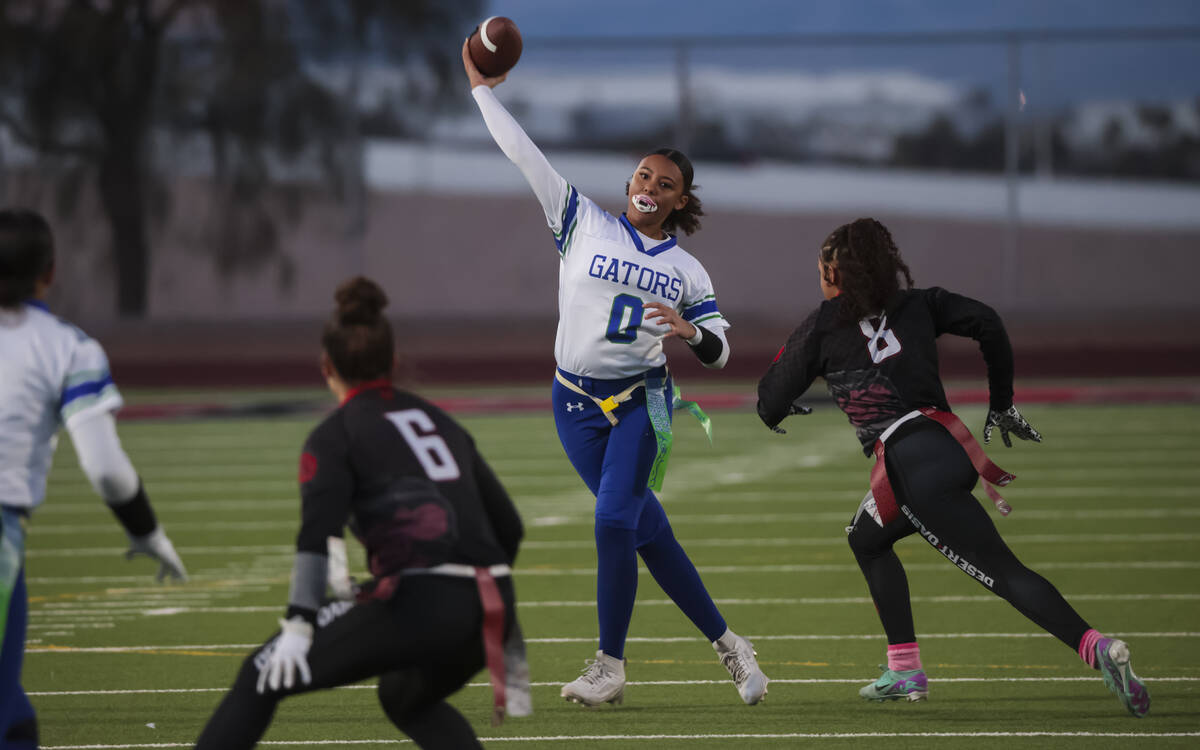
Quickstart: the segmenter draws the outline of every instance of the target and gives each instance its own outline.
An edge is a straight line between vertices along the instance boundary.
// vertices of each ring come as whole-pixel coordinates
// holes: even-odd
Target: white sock
[[[713,642],[713,647],[719,651],[728,651],[733,649],[737,643],[737,636],[728,626],[726,630],[718,640]]]

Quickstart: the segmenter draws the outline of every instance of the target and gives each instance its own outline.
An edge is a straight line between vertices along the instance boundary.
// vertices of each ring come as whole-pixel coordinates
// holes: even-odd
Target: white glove
[[[281,632],[269,647],[270,656],[260,669],[257,684],[257,692],[262,695],[268,687],[274,692],[281,688],[290,689],[295,685],[295,678],[298,670],[302,684],[308,685],[311,681],[311,673],[306,657],[312,642],[313,626],[298,616],[287,620],[280,620]]]
[[[132,559],[139,555],[144,555],[160,562],[160,568],[156,576],[157,581],[162,582],[169,573],[173,580],[182,581],[187,581],[187,574],[183,564],[173,545],[163,530],[161,526],[157,526],[152,532],[144,536],[136,537],[130,536],[130,549],[125,553],[126,559]]]

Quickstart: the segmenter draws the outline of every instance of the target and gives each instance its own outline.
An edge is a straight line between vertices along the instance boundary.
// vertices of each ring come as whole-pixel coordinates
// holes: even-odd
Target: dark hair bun
[[[374,282],[362,276],[357,276],[342,283],[336,290],[337,311],[336,315],[340,325],[344,326],[355,325],[372,325],[378,321],[381,316],[381,312],[388,303],[388,298],[382,289]]]

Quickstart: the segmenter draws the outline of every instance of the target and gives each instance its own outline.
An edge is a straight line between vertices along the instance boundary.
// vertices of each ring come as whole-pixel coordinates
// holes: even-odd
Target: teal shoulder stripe
[[[77,398],[68,403],[61,411],[61,417],[65,420],[73,415],[108,399],[117,394],[117,388],[113,385],[109,385],[102,390],[95,394],[90,395]]]
[[[578,225],[578,220],[576,219],[572,224],[568,233],[562,243],[561,254],[565,257],[569,249]]]
[[[110,373],[106,370],[96,369],[90,370],[83,370],[72,373],[65,381],[64,386],[66,388],[86,382],[92,382],[104,379]]]

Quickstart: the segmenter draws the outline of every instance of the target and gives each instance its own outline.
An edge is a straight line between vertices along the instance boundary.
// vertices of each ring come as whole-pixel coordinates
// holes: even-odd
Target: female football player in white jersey
[[[52,230],[41,215],[25,210],[0,210],[0,424],[5,425],[0,433],[0,618],[5,632],[0,657],[0,747],[13,749],[37,747],[35,714],[19,682],[27,614],[24,562],[25,521],[43,501],[58,428],[64,425],[72,439],[82,469],[125,529],[132,544],[128,555],[143,554],[160,561],[159,578],[185,579],[185,570],[172,544],[159,526],[137,474],[118,441],[113,414],[123,403],[110,375],[106,357],[100,345],[77,328],[49,313],[43,300],[55,273]]]
[[[544,211],[559,255],[559,320],[555,348],[557,368],[552,397],[557,431],[569,459],[595,497],[599,650],[581,676],[561,689],[563,698],[588,705],[622,701],[625,681],[624,647],[636,594],[638,554],[660,586],[713,644],[745,703],[756,704],[767,691],[767,679],[758,666],[751,643],[729,629],[677,539],[650,484],[659,484],[669,446],[673,388],[662,347],[665,336],[684,338],[705,367],[722,368],[730,354],[724,331],[729,325],[719,311],[710,278],[700,262],[678,246],[673,230],[690,234],[699,227],[700,202],[694,191],[692,165],[681,152],[663,148],[641,159],[627,184],[627,211],[615,217],[584,196],[558,174],[490,90],[506,77],[485,77],[472,62],[465,42],[462,51],[465,70],[485,123],[502,151],[522,171]]]

